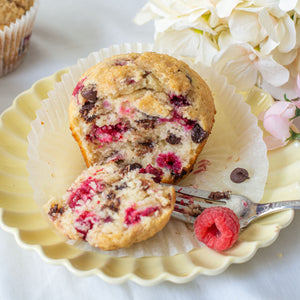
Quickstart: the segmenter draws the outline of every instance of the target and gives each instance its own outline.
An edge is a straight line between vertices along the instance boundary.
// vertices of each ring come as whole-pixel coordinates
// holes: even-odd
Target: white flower
[[[254,10],[247,8],[241,8],[233,12],[229,18],[228,23],[231,33],[235,40],[241,42],[247,42],[254,47],[259,45],[261,53],[268,54],[277,47],[279,51],[285,53],[291,51],[296,46],[296,35],[295,24],[288,14],[284,14],[281,18],[276,18],[270,14],[270,12],[266,7],[261,7]]]
[[[178,55],[191,57],[207,65],[212,65],[221,73],[227,76],[230,82],[236,85],[237,89],[247,89],[254,85],[262,85],[273,94],[280,90],[281,94],[283,89],[288,93],[291,86],[290,81],[294,82],[296,74],[300,71],[300,50],[300,17],[300,0],[150,0],[137,15],[134,21],[138,24],[143,24],[151,20],[155,20],[155,45],[157,49],[166,48],[169,52],[174,51]]]
[[[264,18],[265,14],[261,17],[261,21],[264,26],[264,28],[267,32],[267,33],[273,41],[278,43],[278,50],[281,52],[286,53],[290,51],[295,48],[296,42],[296,31],[294,22],[292,20],[289,15],[285,14],[282,18],[275,20],[271,23],[270,22],[269,26],[265,23],[264,22]],[[273,28],[270,27],[273,25]]]
[[[249,12],[241,10],[235,10],[229,18],[228,23],[231,34],[236,41],[243,42],[248,42],[254,46],[258,45],[267,35],[266,31],[265,31],[260,22],[259,18],[259,14],[255,12]]]
[[[208,1],[200,1],[186,0],[180,0],[182,1],[174,0],[150,0],[139,12],[134,19],[134,22],[140,25],[145,24],[145,23],[158,17],[174,19],[178,17],[187,16],[191,14],[196,10],[200,10],[204,8],[205,11],[208,11]],[[201,6],[201,2],[205,2],[202,4]]]
[[[212,34],[216,34],[214,29],[209,25],[207,20],[204,16],[204,14],[208,11],[199,10],[201,11],[196,11],[191,14],[192,15],[177,17],[179,18],[165,18],[156,20],[155,23],[156,34],[160,32],[163,32],[168,30],[171,29],[178,31],[183,30],[187,28],[197,29]]]
[[[298,0],[279,0],[279,8],[284,11],[287,12],[293,10],[295,10],[299,15],[300,9],[300,1]]]
[[[279,86],[285,84],[289,78],[289,74],[288,70],[276,62],[270,57],[261,56],[259,52],[257,51],[247,43],[241,43],[239,44],[233,44],[219,52],[214,58],[213,65],[219,73],[224,74],[228,79],[229,83],[233,84],[240,90],[247,90],[257,83],[257,79],[259,78],[274,86]]]
[[[216,9],[218,17],[221,18],[229,17],[234,8],[238,5],[238,4],[243,2],[243,0],[223,0],[219,1],[214,1],[219,3],[216,4]]]
[[[213,57],[217,54],[218,50],[214,43],[201,32],[202,31],[195,32],[195,30],[189,29],[185,29],[180,31],[172,30],[167,31],[157,34],[156,40],[155,47],[158,51],[161,49],[172,49],[172,52],[179,53],[183,56],[190,57],[196,57],[196,61],[201,61],[204,65],[210,66],[212,61]]]

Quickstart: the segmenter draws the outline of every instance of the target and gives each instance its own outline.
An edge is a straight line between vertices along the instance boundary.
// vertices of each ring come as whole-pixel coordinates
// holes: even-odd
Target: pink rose
[[[264,138],[268,150],[272,150],[283,146],[287,144],[287,140],[291,135],[290,131],[290,127],[292,124],[291,118],[295,117],[297,107],[300,108],[300,100],[295,101],[278,101],[273,104],[270,108],[259,117],[263,122],[264,127],[271,135]]]

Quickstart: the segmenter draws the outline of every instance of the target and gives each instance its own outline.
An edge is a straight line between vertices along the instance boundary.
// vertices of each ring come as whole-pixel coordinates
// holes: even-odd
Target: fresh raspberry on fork
[[[238,238],[240,227],[239,220],[235,213],[231,209],[224,207],[216,206],[218,207],[214,207],[206,208],[197,218],[194,225],[194,231],[196,236],[198,240],[202,242],[207,246],[217,251],[223,251],[228,249],[233,246]]]

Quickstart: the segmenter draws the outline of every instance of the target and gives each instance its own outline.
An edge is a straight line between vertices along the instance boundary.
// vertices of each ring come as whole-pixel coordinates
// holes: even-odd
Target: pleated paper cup
[[[5,26],[3,30],[0,30],[0,77],[5,75],[11,72],[17,68],[23,60],[26,54],[28,49],[33,28],[38,8],[38,0],[35,0],[32,6],[21,18],[10,24],[10,26]]]
[[[263,194],[268,172],[268,163],[266,147],[263,141],[263,135],[257,124],[257,119],[251,112],[249,106],[242,101],[242,96],[235,93],[234,87],[227,84],[226,78],[217,74],[215,70],[199,64],[194,64],[190,61],[186,61],[206,81],[213,94],[217,111],[214,126],[211,134],[191,173],[180,184],[186,186],[192,186],[213,191],[230,191],[244,195],[256,202],[260,201]],[[74,180],[86,167],[78,146],[73,138],[69,129],[68,110],[69,103],[72,92],[83,72],[97,63],[111,56],[124,53],[154,51],[151,45],[137,44],[126,44],[116,46],[91,53],[87,58],[79,60],[77,65],[69,68],[68,73],[64,74],[61,82],[57,83],[53,91],[48,94],[49,98],[42,102],[42,106],[37,112],[37,118],[32,124],[32,131],[28,137],[28,153],[29,159],[27,167],[29,174],[30,183],[34,191],[34,198],[42,211],[42,206],[52,197],[61,197],[66,191]],[[168,256],[187,252],[203,246],[194,236],[193,228],[178,220],[172,218],[165,228],[149,240],[141,242],[125,249],[107,252],[91,247],[86,242],[79,242],[67,241],[75,246],[88,251],[95,251],[116,256],[132,256],[136,257],[151,256]],[[230,173],[237,167],[245,168],[249,171],[250,179],[240,184],[235,183],[230,180]]]

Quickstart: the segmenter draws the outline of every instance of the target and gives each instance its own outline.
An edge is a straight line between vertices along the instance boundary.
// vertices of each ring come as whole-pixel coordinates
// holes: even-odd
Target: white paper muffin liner
[[[242,96],[235,93],[234,87],[227,84],[226,78],[220,75],[212,69],[200,64],[196,64],[186,61],[208,84],[214,97],[217,112],[213,129],[206,145],[197,160],[193,172],[179,184],[184,185],[192,185],[199,188],[214,191],[221,191],[230,190],[234,193],[242,194],[259,203],[263,195],[268,172],[268,163],[266,147],[263,141],[262,132],[257,125],[257,119],[250,111],[250,107],[242,101]],[[86,167],[78,146],[73,138],[69,129],[68,108],[70,97],[76,84],[83,72],[92,66],[110,56],[125,53],[135,52],[156,51],[150,44],[130,44],[118,45],[92,53],[86,58],[78,60],[78,64],[69,68],[69,72],[63,75],[62,81],[56,84],[54,90],[48,94],[49,98],[41,102],[42,106],[37,112],[37,117],[32,123],[32,130],[28,137],[28,154],[29,160],[27,166],[29,174],[29,180],[34,192],[34,199],[40,207],[43,214],[42,206],[53,196],[58,197],[62,196],[74,180]],[[188,252],[203,245],[195,238],[192,227],[178,220],[172,218],[164,229],[148,240],[135,244],[129,248],[106,252],[94,248],[83,242],[67,241],[84,250],[105,253],[115,256],[132,256],[136,257],[151,256],[168,256]],[[251,179],[239,184],[233,183],[230,179],[230,172],[238,166],[248,170]]]
[[[0,77],[5,75],[16,69],[19,66],[28,50],[31,35],[34,24],[39,2],[38,0],[35,0],[33,5],[21,18],[10,24],[10,26],[5,26],[3,30],[0,30]]]

